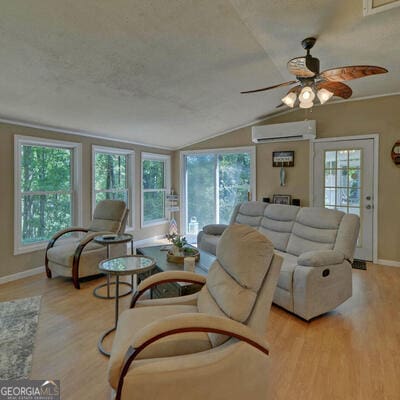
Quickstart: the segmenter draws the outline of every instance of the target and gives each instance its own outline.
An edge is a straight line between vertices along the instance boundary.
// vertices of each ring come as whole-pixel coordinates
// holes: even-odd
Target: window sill
[[[49,242],[50,241],[41,241],[43,242],[39,242],[28,245],[18,245],[20,246],[14,248],[14,253],[12,254],[16,256],[29,253],[33,253],[33,252],[45,250]],[[75,240],[76,239],[70,238],[65,238],[57,241],[57,243],[61,243],[66,244]]]
[[[156,226],[166,224],[170,221],[167,219],[162,219],[164,220],[159,220],[151,221],[141,224],[141,228],[153,227]]]

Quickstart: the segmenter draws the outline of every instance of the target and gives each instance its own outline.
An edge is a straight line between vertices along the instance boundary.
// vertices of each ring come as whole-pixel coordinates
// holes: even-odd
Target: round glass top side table
[[[97,236],[92,240],[95,242],[106,246],[107,250],[107,254],[106,259],[110,259],[110,245],[131,242],[131,255],[135,254],[134,253],[133,240],[133,235],[124,233],[126,234],[114,235],[101,235]],[[116,297],[110,295],[110,286],[116,283],[110,281],[110,276],[107,272],[107,282],[98,286],[93,289],[93,295],[98,298],[105,299],[112,299]],[[120,295],[122,297],[132,293],[133,283],[133,277],[130,285],[128,282],[120,282],[121,284],[129,286],[130,289],[126,292]],[[107,293],[105,296],[98,293],[99,288],[100,289],[107,286]]]
[[[100,337],[98,343],[98,348],[101,354],[109,357],[111,354],[104,349],[103,344],[104,339],[112,332],[116,330],[119,314],[119,283],[120,285],[119,277],[122,275],[131,275],[133,278],[133,286],[132,290],[136,292],[137,286],[137,274],[151,270],[156,264],[154,259],[150,257],[139,255],[127,255],[129,256],[118,257],[102,261],[99,265],[99,270],[115,276],[116,293],[115,300],[115,318],[114,327],[104,332]]]

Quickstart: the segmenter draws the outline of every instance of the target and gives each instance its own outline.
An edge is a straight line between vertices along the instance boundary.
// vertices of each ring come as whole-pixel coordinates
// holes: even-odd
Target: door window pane
[[[326,151],[325,156],[325,169],[336,169],[336,151]]]
[[[329,170],[325,170],[325,187],[335,187],[336,185],[335,174],[336,176],[336,170],[328,169]]]
[[[348,172],[347,168],[345,169],[338,169],[337,172],[337,177],[336,186],[341,187],[347,187],[348,185]]]
[[[325,178],[324,185],[325,201],[323,206],[331,208],[333,205],[336,209],[350,213],[349,209],[354,209],[360,207],[361,168],[361,150],[354,150],[346,150],[326,151],[324,164],[325,168],[324,174]],[[338,168],[331,168],[335,164],[333,160],[337,160],[337,164]]]

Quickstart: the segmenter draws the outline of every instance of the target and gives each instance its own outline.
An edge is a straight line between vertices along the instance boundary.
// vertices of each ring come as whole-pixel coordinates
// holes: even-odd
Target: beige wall
[[[81,136],[59,133],[43,130],[0,123],[0,179],[1,195],[0,214],[1,228],[0,251],[1,256],[0,265],[0,277],[16,273],[44,265],[44,251],[37,251],[15,256],[13,255],[14,225],[13,221],[14,209],[14,180],[13,176],[14,166],[14,135],[23,135],[82,143],[82,152],[83,222],[85,226],[91,219],[91,161],[92,145],[96,145],[131,149],[135,151],[135,180],[136,184],[135,191],[135,231],[133,232],[135,240],[139,240],[150,237],[165,234],[167,230],[167,224],[140,229],[140,188],[141,176],[140,167],[141,151],[168,154],[172,152],[162,150],[106,140],[97,139]]]
[[[349,102],[327,104],[323,106],[316,107],[308,115],[308,119],[315,119],[317,123],[317,138],[324,138],[379,133],[380,137],[379,166],[378,255],[378,259],[400,261],[400,168],[395,166],[390,157],[391,149],[396,140],[400,140],[400,95]],[[256,146],[257,168],[257,199],[277,193],[282,194],[290,194],[295,198],[301,198],[301,205],[309,205],[309,141],[303,141],[282,143],[260,144]],[[186,148],[184,150],[245,146],[251,145],[251,127],[246,127],[208,140]],[[272,168],[272,153],[276,150],[295,150],[295,167],[286,169],[287,175],[287,185],[283,188],[279,186],[279,168]],[[261,125],[305,120],[305,110],[295,110],[289,113],[278,116],[263,122]],[[174,157],[174,186],[179,189],[179,152]]]

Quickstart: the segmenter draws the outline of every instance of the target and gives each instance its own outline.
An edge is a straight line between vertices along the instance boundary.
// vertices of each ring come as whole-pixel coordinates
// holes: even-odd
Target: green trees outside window
[[[142,176],[143,206],[143,220],[144,224],[165,219],[166,218],[165,207],[165,197],[167,189],[166,174],[166,161],[157,159],[143,159],[142,164]]]
[[[125,154],[116,154],[99,152],[95,152],[95,163],[94,167],[95,169],[94,176],[95,180],[94,184],[95,188],[95,197],[96,205],[100,200],[111,199],[116,199],[125,201],[128,205],[128,176],[127,172],[128,166],[128,156]]]
[[[208,224],[217,223],[221,223],[228,224],[233,210],[236,204],[247,201],[252,179],[251,172],[251,153],[246,151],[242,152],[225,152],[195,153],[185,155],[186,171],[186,195],[187,201],[186,212],[186,235],[189,231],[189,223],[195,220],[200,228]],[[195,240],[195,238],[189,238],[189,240]]]
[[[28,244],[48,240],[57,231],[72,225],[72,198],[73,194],[72,183],[72,149],[30,145],[22,145],[20,156],[21,163],[20,167],[21,209],[21,244]]]

